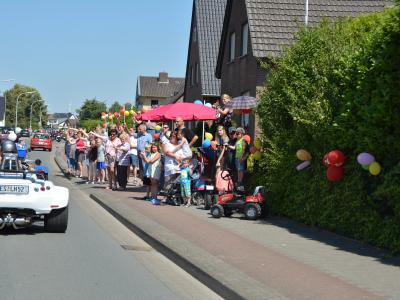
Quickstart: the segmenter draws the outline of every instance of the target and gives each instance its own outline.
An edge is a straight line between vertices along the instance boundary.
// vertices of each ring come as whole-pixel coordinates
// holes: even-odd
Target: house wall
[[[194,85],[191,85],[191,68],[192,66],[195,73],[195,67],[196,63],[200,66],[200,62],[198,37],[198,33],[196,33],[197,36],[196,41],[193,40],[194,28],[198,29],[196,17],[196,8],[194,6],[192,16],[191,33],[190,35],[188,59],[186,73],[185,87],[184,98],[185,96],[184,102],[193,102],[198,99],[202,100],[201,79],[201,71],[199,70],[198,80],[197,84],[195,81]]]
[[[169,104],[166,97],[148,97],[140,96],[136,101],[136,106],[138,110],[141,110],[144,106],[147,108],[151,108],[151,100],[157,100],[159,101],[159,105],[164,105]]]
[[[239,96],[246,92],[248,92],[250,96],[256,96],[256,92],[257,74],[257,62],[252,53],[250,38],[248,40],[248,52],[246,56],[241,56],[242,26],[246,23],[248,19],[244,0],[233,0],[231,14],[228,29],[228,35],[224,47],[224,56],[222,61],[221,76],[221,94],[227,93],[233,97]],[[229,60],[230,49],[230,37],[233,32],[235,32],[235,59],[232,61]]]

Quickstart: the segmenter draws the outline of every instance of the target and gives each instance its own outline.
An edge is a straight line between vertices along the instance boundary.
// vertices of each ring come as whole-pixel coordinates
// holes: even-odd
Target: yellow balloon
[[[213,135],[210,133],[206,132],[205,134],[205,138],[206,140],[210,140],[210,142],[213,138]]]
[[[129,111],[125,111],[124,114],[127,118],[130,114],[130,112]]]
[[[296,152],[297,159],[298,158],[300,160],[304,161],[311,160],[312,158],[311,154],[307,151],[303,149],[301,149]]]
[[[258,151],[259,150],[260,150],[262,146],[262,143],[260,139],[258,138],[257,137],[254,141],[254,145]]]
[[[257,161],[261,159],[261,153],[262,152],[258,151],[254,153],[253,156],[254,160],[256,160]]]
[[[156,131],[160,131],[161,130],[161,126],[160,125],[156,125],[155,128]]]
[[[112,121],[114,119],[112,118],[114,117],[110,116],[108,117],[109,121]]]
[[[106,118],[105,114],[104,116],[101,116],[102,121],[103,120],[107,119]]]
[[[130,110],[130,115],[135,116],[136,114],[137,113],[133,110]]]
[[[369,168],[369,172],[373,175],[375,176],[380,174],[381,170],[382,169],[380,164],[378,162],[374,162],[370,164]]]

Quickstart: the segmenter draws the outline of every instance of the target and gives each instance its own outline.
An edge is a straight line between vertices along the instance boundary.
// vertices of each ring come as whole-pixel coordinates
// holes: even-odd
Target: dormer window
[[[235,49],[236,41],[235,32],[232,32],[229,39],[229,61],[233,61],[235,58]]]

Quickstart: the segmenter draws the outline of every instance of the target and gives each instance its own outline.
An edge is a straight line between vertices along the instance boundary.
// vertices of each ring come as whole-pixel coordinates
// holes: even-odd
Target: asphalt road
[[[128,230],[89,198],[75,185],[63,177],[54,162],[53,153],[37,151],[28,154],[30,159],[40,158],[50,169],[50,178],[55,184],[67,187],[70,191],[70,205],[68,231],[64,234],[52,234],[44,232],[40,223],[29,228],[20,230],[7,229],[0,232],[0,299],[167,299],[218,299],[217,295],[157,252]]]

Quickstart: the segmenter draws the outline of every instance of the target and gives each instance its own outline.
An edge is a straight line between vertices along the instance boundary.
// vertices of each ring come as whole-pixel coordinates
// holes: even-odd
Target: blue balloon
[[[212,104],[210,103],[206,103],[205,106],[212,108]]]
[[[194,104],[203,105],[203,102],[200,100],[196,100],[195,99]]]
[[[204,149],[205,148],[206,149],[210,147],[211,145],[211,141],[209,140],[204,140],[202,145]]]

